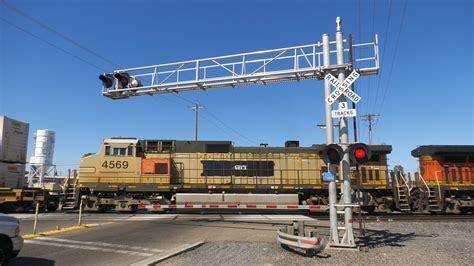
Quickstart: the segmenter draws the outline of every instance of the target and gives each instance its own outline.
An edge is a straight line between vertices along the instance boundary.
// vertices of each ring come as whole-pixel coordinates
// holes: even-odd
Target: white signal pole
[[[330,243],[339,244],[339,239],[337,227],[337,210],[335,205],[337,202],[337,190],[335,180],[336,173],[335,172],[335,165],[328,164],[328,170],[334,178],[329,184],[328,190],[329,190],[330,232]],[[332,109],[332,105],[326,102],[325,103],[325,114],[326,142],[328,145],[334,143],[333,120],[331,115]],[[324,67],[330,67],[330,48],[329,35],[324,33],[322,37],[323,51],[323,63]],[[331,85],[327,79],[324,79],[324,87],[325,99],[329,97],[332,91]],[[330,73],[326,72],[325,76]]]

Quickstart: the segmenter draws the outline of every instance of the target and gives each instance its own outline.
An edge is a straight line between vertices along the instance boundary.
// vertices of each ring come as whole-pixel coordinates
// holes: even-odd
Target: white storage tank
[[[7,162],[26,163],[29,128],[29,124],[3,116],[0,116],[0,161]]]
[[[53,164],[53,159],[55,143],[55,131],[47,129],[41,129],[36,131],[34,135],[35,142],[34,146],[33,153],[30,159],[30,164],[34,164],[51,165]]]

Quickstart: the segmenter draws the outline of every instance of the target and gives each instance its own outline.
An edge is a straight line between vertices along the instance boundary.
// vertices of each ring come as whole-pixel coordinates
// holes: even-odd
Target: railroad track
[[[429,221],[436,222],[440,221],[447,222],[451,221],[462,222],[474,222],[474,215],[472,214],[465,215],[459,214],[401,214],[390,214],[368,215],[362,215],[362,219],[366,222],[378,222],[376,221],[385,222],[408,221],[412,222],[425,221]],[[329,220],[329,216],[317,215],[311,215],[311,217],[321,220]],[[354,214],[354,223],[358,223],[358,218],[357,214]]]
[[[474,222],[474,215],[449,214],[443,214],[445,215],[439,214],[413,214],[409,215],[405,214],[396,215],[390,214],[392,215],[378,215],[380,216],[374,215],[367,216],[363,219],[368,222],[377,221],[411,221],[415,222],[420,221],[431,221],[435,222],[440,221],[447,222],[451,221],[462,222]]]
[[[421,221],[441,221],[445,222],[449,221],[464,222],[474,222],[474,214],[419,214],[397,213],[385,214],[384,212],[379,214],[363,214],[362,219],[366,222],[374,222],[378,221],[383,222],[410,221],[414,222]],[[308,216],[315,219],[324,221],[329,220],[329,213],[309,213],[305,211],[267,211],[263,212],[249,211],[241,211],[237,212],[234,210],[209,210],[205,211],[189,210],[187,211],[168,211],[167,214],[194,214],[198,215],[227,214],[240,214],[244,215],[259,214],[265,215],[266,214],[275,214],[279,215],[292,214],[299,214]],[[353,216],[354,223],[358,223],[358,216],[355,212]],[[154,214],[147,212],[137,212],[137,214]],[[108,212],[108,215],[119,214],[118,212]],[[69,211],[65,213],[75,213],[78,211]],[[95,213],[88,213],[93,215]]]

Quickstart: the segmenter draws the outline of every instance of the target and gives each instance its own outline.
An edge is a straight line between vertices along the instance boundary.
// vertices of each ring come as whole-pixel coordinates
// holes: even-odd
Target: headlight
[[[20,227],[18,226],[15,231],[15,236],[18,236],[20,233]]]

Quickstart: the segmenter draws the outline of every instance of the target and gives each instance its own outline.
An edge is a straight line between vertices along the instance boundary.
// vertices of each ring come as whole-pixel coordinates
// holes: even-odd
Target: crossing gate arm
[[[316,210],[323,211],[328,210],[328,205],[288,205],[266,204],[168,204],[164,205],[160,204],[150,204],[148,205],[142,204],[138,205],[138,209],[144,210],[163,209],[256,209],[279,210]]]
[[[239,86],[261,84],[309,79],[323,79],[323,71],[328,70],[336,70],[341,68],[355,69],[362,75],[369,75],[379,72],[378,38],[376,34],[373,42],[356,44],[352,45],[354,57],[353,64],[337,65],[331,65],[325,68],[323,66],[323,54],[321,42],[307,45],[297,46],[215,57],[164,64],[117,70],[113,73],[128,73],[132,79],[140,80],[141,86],[131,88],[127,87],[119,89],[116,85],[110,88],[103,87],[102,95],[114,99],[122,99],[134,96],[152,95],[172,92],[176,93],[194,90],[205,90],[213,88],[235,87]],[[334,40],[330,45],[330,51],[331,57],[336,56],[336,44]],[[349,46],[343,50],[348,57]],[[337,62],[333,58],[331,62]]]

